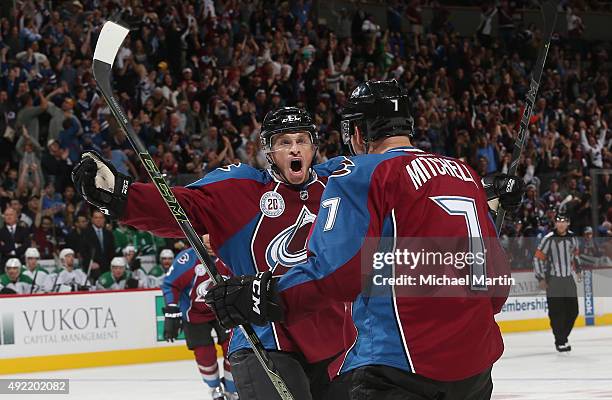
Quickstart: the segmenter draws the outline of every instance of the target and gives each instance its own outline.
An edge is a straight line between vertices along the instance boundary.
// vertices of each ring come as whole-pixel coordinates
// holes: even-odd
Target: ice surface
[[[560,354],[554,349],[552,333],[548,331],[505,334],[506,352],[493,369],[494,389],[493,398],[497,400],[589,400],[612,399],[612,326],[602,327],[588,327],[575,329],[569,339],[573,349],[570,354]],[[49,399],[124,400],[162,400],[178,399],[183,400],[210,399],[209,392],[199,377],[194,361],[174,362],[47,372],[30,374],[20,374],[17,378],[70,378],[70,395],[53,395]],[[20,400],[41,399],[41,395],[0,395],[1,400],[10,399]],[[11,376],[0,376],[7,379]]]

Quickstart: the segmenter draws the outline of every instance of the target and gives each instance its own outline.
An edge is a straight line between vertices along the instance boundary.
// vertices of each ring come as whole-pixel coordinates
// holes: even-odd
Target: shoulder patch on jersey
[[[330,178],[335,177],[339,177],[344,176],[350,174],[355,166],[355,165],[352,160],[344,156],[344,160],[342,160],[338,167],[330,176]]]
[[[207,174],[202,178],[186,186],[189,188],[196,188],[207,185],[230,179],[244,179],[253,180],[263,184],[269,182],[272,178],[266,171],[257,169],[247,164],[239,163],[215,169]]]
[[[195,274],[198,276],[204,276],[207,272],[205,265],[199,264],[195,267]]]
[[[269,191],[264,193],[260,199],[260,209],[262,213],[268,217],[273,218],[279,217],[284,212],[285,208],[285,203],[283,197],[278,193],[274,191]]]
[[[184,264],[188,262],[190,258],[189,254],[186,252],[184,253],[178,257],[176,261],[180,264]]]
[[[333,174],[340,166],[344,161],[348,159],[347,157],[343,156],[338,156],[333,158],[332,158],[327,161],[323,163],[317,164],[312,167],[318,176],[323,177],[327,177]]]

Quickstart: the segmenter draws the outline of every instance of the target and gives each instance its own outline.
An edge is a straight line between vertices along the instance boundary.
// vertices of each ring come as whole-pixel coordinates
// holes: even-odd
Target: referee
[[[573,327],[578,314],[578,304],[576,284],[572,275],[572,271],[574,267],[579,271],[578,258],[579,242],[574,233],[568,230],[569,219],[565,214],[559,213],[555,218],[555,229],[543,237],[537,248],[534,258],[535,275],[539,282],[539,287],[546,290],[548,306],[548,313],[555,340],[555,346],[558,352],[566,352],[571,351],[571,347],[568,343],[568,337]]]

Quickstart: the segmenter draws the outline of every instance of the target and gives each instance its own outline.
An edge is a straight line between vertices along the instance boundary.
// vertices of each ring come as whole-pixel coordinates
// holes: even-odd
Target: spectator
[[[22,132],[16,144],[16,150],[21,159],[19,165],[19,175],[21,176],[26,169],[28,173],[26,176],[27,180],[30,181],[36,180],[39,185],[32,187],[32,192],[37,192],[43,184],[42,168],[41,163],[41,158],[42,150],[38,140],[30,136],[24,124]]]
[[[26,249],[30,246],[30,232],[28,228],[19,225],[17,219],[17,214],[13,208],[7,207],[4,213],[4,226],[0,230],[0,251],[2,256],[2,260],[7,260],[10,258],[15,258],[22,259]]]
[[[110,145],[110,144],[106,142],[102,142],[101,146],[102,152],[102,156],[113,164],[118,171],[123,174],[130,176],[137,177],[138,175],[135,168],[126,155],[123,151],[119,150],[113,150]]]
[[[34,106],[34,102],[31,93],[26,93],[21,97],[20,102],[23,106],[17,115],[17,128],[23,127],[32,139],[34,141],[38,142],[39,138],[39,121],[38,116],[46,111],[49,105],[47,100],[39,91],[38,96],[40,99],[40,106]]]
[[[51,217],[45,214],[40,221],[40,226],[35,226],[33,237],[33,241],[35,245],[42,253],[41,258],[46,260],[54,258],[57,253],[58,246],[60,241],[58,237],[58,230]]]
[[[47,150],[43,153],[41,162],[43,169],[43,174],[46,182],[54,182],[56,192],[63,192],[64,188],[70,181],[70,175],[73,165],[69,157],[69,149],[61,149],[59,142],[57,140],[51,139],[47,145]]]
[[[599,130],[599,135],[596,139],[589,129],[589,137],[583,128],[580,133],[581,137],[581,144],[584,151],[589,157],[588,162],[594,167],[599,168],[603,168],[603,162],[602,151],[604,147],[607,133],[607,123],[598,119],[598,122],[601,126]]]
[[[81,248],[81,254],[83,265],[87,265],[91,270],[90,276],[94,282],[104,273],[110,271],[110,262],[115,253],[115,247],[113,233],[106,228],[105,223],[106,223],[104,214],[100,210],[95,210],[92,214],[91,225],[84,229],[84,236],[86,245]]]
[[[49,182],[44,188],[42,199],[42,214],[53,218],[53,222],[59,226],[63,225],[62,212],[66,206],[61,195],[62,194],[57,193],[53,182]]]
[[[76,251],[76,255],[79,259],[83,259],[83,255],[89,252],[83,249],[88,248],[91,246],[87,241],[86,232],[89,225],[89,221],[86,215],[78,214],[76,218],[74,225],[71,231],[67,234],[66,239],[66,246]]]
[[[49,102],[48,111],[51,116],[51,120],[49,123],[49,133],[48,140],[59,140],[61,131],[65,129],[64,124],[67,119],[66,125],[75,129],[74,136],[80,136],[83,132],[82,125],[78,118],[74,114],[73,107],[74,109],[74,100],[66,96],[63,100],[60,108]],[[68,89],[65,85],[61,90],[64,93],[69,93]]]
[[[19,225],[24,227],[31,228],[34,221],[26,214],[22,212],[23,206],[20,200],[16,199],[10,199],[9,206],[16,212],[17,220]]]
[[[34,225],[40,222],[40,218],[42,217],[41,210],[41,198],[38,194],[34,194],[28,198],[25,210],[21,209],[23,211],[22,216],[20,220],[26,222],[27,220],[32,221],[30,228]],[[20,205],[21,207],[21,201],[19,201]],[[13,208],[17,210],[14,206]]]

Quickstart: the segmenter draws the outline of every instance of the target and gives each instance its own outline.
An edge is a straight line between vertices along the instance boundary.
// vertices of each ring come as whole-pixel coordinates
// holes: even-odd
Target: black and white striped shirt
[[[563,277],[571,276],[573,265],[578,263],[579,243],[578,239],[572,231],[568,231],[565,235],[561,236],[554,230],[543,237],[537,248],[533,260],[537,280],[544,279],[548,276]]]

